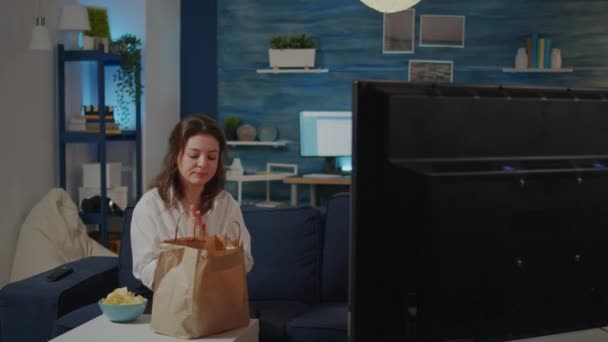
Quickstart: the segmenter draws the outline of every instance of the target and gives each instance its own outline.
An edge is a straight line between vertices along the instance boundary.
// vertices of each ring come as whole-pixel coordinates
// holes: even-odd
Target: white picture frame
[[[405,54],[414,53],[415,47],[415,9],[408,9],[403,11],[392,13],[385,13],[383,16],[383,36],[382,40],[383,54]]]
[[[453,61],[449,60],[414,60],[410,59],[408,65],[408,81],[413,82],[447,83],[453,83]]]
[[[465,44],[465,30],[466,18],[462,15],[420,15],[419,40],[419,47],[441,47],[464,48]]]

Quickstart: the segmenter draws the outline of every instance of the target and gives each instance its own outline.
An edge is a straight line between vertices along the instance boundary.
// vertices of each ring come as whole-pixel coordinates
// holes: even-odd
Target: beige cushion
[[[116,254],[104,247],[88,236],[85,224],[80,220],[78,207],[71,199],[68,193],[58,187],[50,191],[29,213],[20,230],[10,278],[10,282],[18,281],[59,266],[67,262],[74,261],[89,256],[116,256]]]

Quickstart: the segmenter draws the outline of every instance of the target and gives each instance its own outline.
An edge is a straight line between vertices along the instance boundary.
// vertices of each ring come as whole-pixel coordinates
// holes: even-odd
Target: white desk
[[[559,334],[535,337],[523,339],[513,340],[508,342],[608,342],[608,332],[603,328],[601,329],[594,329],[582,330],[570,332]]]
[[[185,341],[174,337],[157,334],[150,327],[151,315],[143,315],[133,322],[123,323],[112,323],[105,315],[101,315],[82,325],[59,336],[51,341],[58,342],[108,342],[130,342],[135,341],[158,342],[168,342]],[[187,340],[190,341],[221,342],[258,342],[259,330],[259,323],[257,319],[250,319],[249,326],[204,338]]]
[[[242,202],[242,190],[244,182],[255,182],[266,181],[266,201],[270,203],[270,181],[281,181],[290,176],[293,176],[297,174],[297,164],[271,163],[267,163],[267,168],[265,172],[247,175],[239,173],[226,172],[226,181],[232,181],[237,182],[237,201],[241,206]],[[288,172],[276,172],[272,170],[277,168],[288,168],[292,170]]]
[[[283,180],[284,183],[291,185],[291,192],[290,197],[292,206],[297,206],[298,202],[298,190],[297,188],[298,184],[306,184],[310,186],[310,205],[316,208],[316,199],[317,195],[316,188],[317,185],[341,185],[350,187],[351,183],[351,177],[332,177],[328,178],[320,177],[288,177]]]

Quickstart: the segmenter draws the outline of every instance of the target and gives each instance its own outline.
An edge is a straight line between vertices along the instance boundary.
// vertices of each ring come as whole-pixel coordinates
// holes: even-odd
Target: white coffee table
[[[134,321],[126,323],[114,323],[108,320],[107,316],[101,315],[62,335],[50,341],[65,342],[99,342],[104,341],[117,342],[126,341],[167,342],[184,341],[184,340],[155,333],[150,327],[151,315],[143,315]],[[187,341],[223,342],[258,342],[259,330],[259,323],[257,319],[251,319],[247,327],[242,328],[207,337],[198,339],[191,339]]]
[[[575,331],[552,335],[534,337],[530,338],[514,340],[508,342],[608,342],[608,332],[602,328],[597,328],[595,329],[590,329]]]

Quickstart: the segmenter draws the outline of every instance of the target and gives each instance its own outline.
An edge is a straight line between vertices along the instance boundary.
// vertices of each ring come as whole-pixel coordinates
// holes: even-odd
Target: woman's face
[[[216,138],[208,134],[199,134],[189,138],[183,150],[178,157],[177,163],[182,183],[185,189],[195,187],[193,188],[202,187],[215,176],[218,166],[220,154],[219,142]]]

